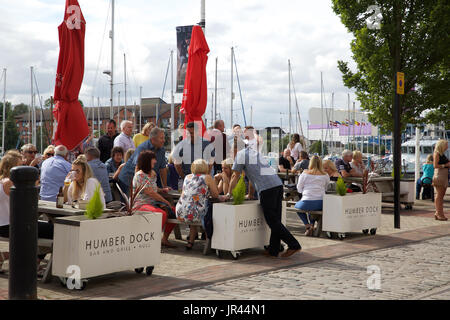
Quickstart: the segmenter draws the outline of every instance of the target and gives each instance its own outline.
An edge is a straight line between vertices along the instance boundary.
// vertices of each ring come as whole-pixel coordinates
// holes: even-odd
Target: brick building
[[[140,122],[143,127],[145,123],[150,122],[156,123],[156,119],[157,109],[159,109],[159,117],[158,126],[165,128],[170,128],[171,116],[171,105],[159,98],[142,98],[142,111],[139,106],[129,105],[126,109],[126,114],[127,120],[133,121],[134,125],[134,133],[140,132]],[[106,132],[108,123],[110,119],[110,106],[103,106],[99,107],[83,107],[89,125],[94,126],[93,130],[97,131],[100,122],[100,128],[101,132]],[[31,142],[31,135],[30,114],[26,113],[15,117],[16,125],[20,135],[20,139],[25,143]],[[44,136],[46,136],[46,131],[51,135],[52,124],[50,109],[43,109],[43,120],[44,126],[43,128]],[[118,126],[118,131],[120,131],[120,122],[125,119],[125,107],[121,106],[119,113],[117,107],[113,107],[113,118],[116,122]],[[180,120],[180,112],[181,104],[174,104],[175,126],[176,129]],[[36,112],[36,128],[37,134],[39,134],[41,123],[41,113],[39,109]],[[184,123],[184,114],[181,114],[181,123]]]

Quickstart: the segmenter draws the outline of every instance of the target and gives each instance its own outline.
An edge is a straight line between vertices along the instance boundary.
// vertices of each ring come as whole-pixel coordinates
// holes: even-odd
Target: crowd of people
[[[175,247],[168,239],[174,225],[166,222],[169,218],[191,222],[201,222],[209,238],[212,232],[212,201],[228,201],[241,176],[245,177],[247,199],[259,199],[267,223],[271,230],[270,244],[265,251],[266,256],[277,257],[283,251],[282,240],[289,248],[280,256],[288,257],[302,249],[300,244],[281,222],[281,203],[283,196],[283,184],[276,171],[268,163],[261,154],[263,139],[251,125],[241,129],[241,125],[235,124],[230,135],[225,134],[225,122],[218,119],[205,135],[198,124],[193,122],[187,124],[170,155],[166,160],[165,131],[151,123],[145,124],[141,132],[133,136],[133,122],[124,120],[120,125],[120,133],[116,132],[117,126],[113,119],[109,121],[106,134],[99,139],[96,147],[89,136],[74,150],[68,150],[64,145],[48,146],[40,157],[36,157],[37,149],[33,144],[25,144],[20,151],[12,150],[5,153],[0,163],[0,236],[5,237],[9,236],[9,195],[12,184],[9,171],[16,166],[33,166],[39,170],[40,200],[56,202],[58,193],[63,190],[64,201],[70,204],[91,199],[96,190],[100,190],[100,199],[107,208],[121,202],[132,192],[137,195],[133,210],[158,211],[163,214],[163,227],[162,246]],[[344,150],[341,158],[334,162],[315,156],[309,157],[303,139],[295,133],[279,159],[279,172],[300,174],[297,189],[301,197],[295,207],[301,210],[322,210],[323,196],[331,183],[341,177],[362,177],[365,168],[361,152]],[[424,165],[424,175],[418,185],[427,177],[431,177],[436,191],[436,220],[447,220],[443,212],[443,198],[448,185],[447,174],[450,163],[444,154],[448,147],[447,142],[443,140],[436,145],[435,156]],[[49,222],[39,221],[39,238],[53,238],[53,227]],[[314,228],[314,219],[299,211],[298,216],[306,226],[306,235],[312,235]],[[192,249],[198,230],[192,225],[186,249]],[[181,192],[178,202],[174,203],[167,193],[174,189]],[[7,253],[1,253],[0,264],[7,258]],[[360,186],[349,185],[355,191],[360,191]]]

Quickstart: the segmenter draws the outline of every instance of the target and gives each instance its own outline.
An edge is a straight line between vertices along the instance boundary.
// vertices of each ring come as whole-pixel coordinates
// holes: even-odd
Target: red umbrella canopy
[[[201,122],[202,136],[206,130],[206,129],[202,120],[202,116],[206,110],[207,100],[207,85],[206,66],[208,58],[207,55],[210,51],[203,32],[201,26],[194,26],[192,32],[191,40],[188,52],[188,62],[185,81],[181,111],[185,114],[185,120],[184,127],[186,128],[187,123],[196,121]]]
[[[78,97],[84,74],[84,43],[86,23],[77,0],[66,0],[65,13],[64,20],[58,28],[60,49],[58,62],[54,96],[56,104],[55,108],[53,112],[57,123],[57,127],[54,137],[54,144],[59,145],[64,145],[70,150],[74,149],[89,133],[87,121]]]

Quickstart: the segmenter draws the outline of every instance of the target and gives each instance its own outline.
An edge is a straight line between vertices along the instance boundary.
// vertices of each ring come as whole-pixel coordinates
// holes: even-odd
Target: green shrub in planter
[[[233,198],[233,205],[239,205],[243,203],[245,199],[245,195],[246,187],[244,180],[244,176],[242,174],[236,186],[233,190],[232,192]]]
[[[347,192],[347,188],[345,183],[341,176],[339,177],[336,184],[336,192],[341,196],[345,196]]]
[[[102,215],[103,211],[103,204],[100,198],[100,185],[98,185],[94,192],[93,196],[87,205],[85,215],[86,216],[90,219],[96,219],[100,217]]]

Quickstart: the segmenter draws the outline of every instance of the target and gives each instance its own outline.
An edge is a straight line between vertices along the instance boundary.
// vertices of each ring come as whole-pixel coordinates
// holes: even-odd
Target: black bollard
[[[11,169],[11,180],[15,185],[11,187],[10,198],[10,235],[9,250],[10,254],[9,263],[9,300],[33,300],[37,299],[37,240],[38,234],[37,227],[38,189],[35,185],[39,177],[39,173],[36,168],[28,166],[22,166]]]

